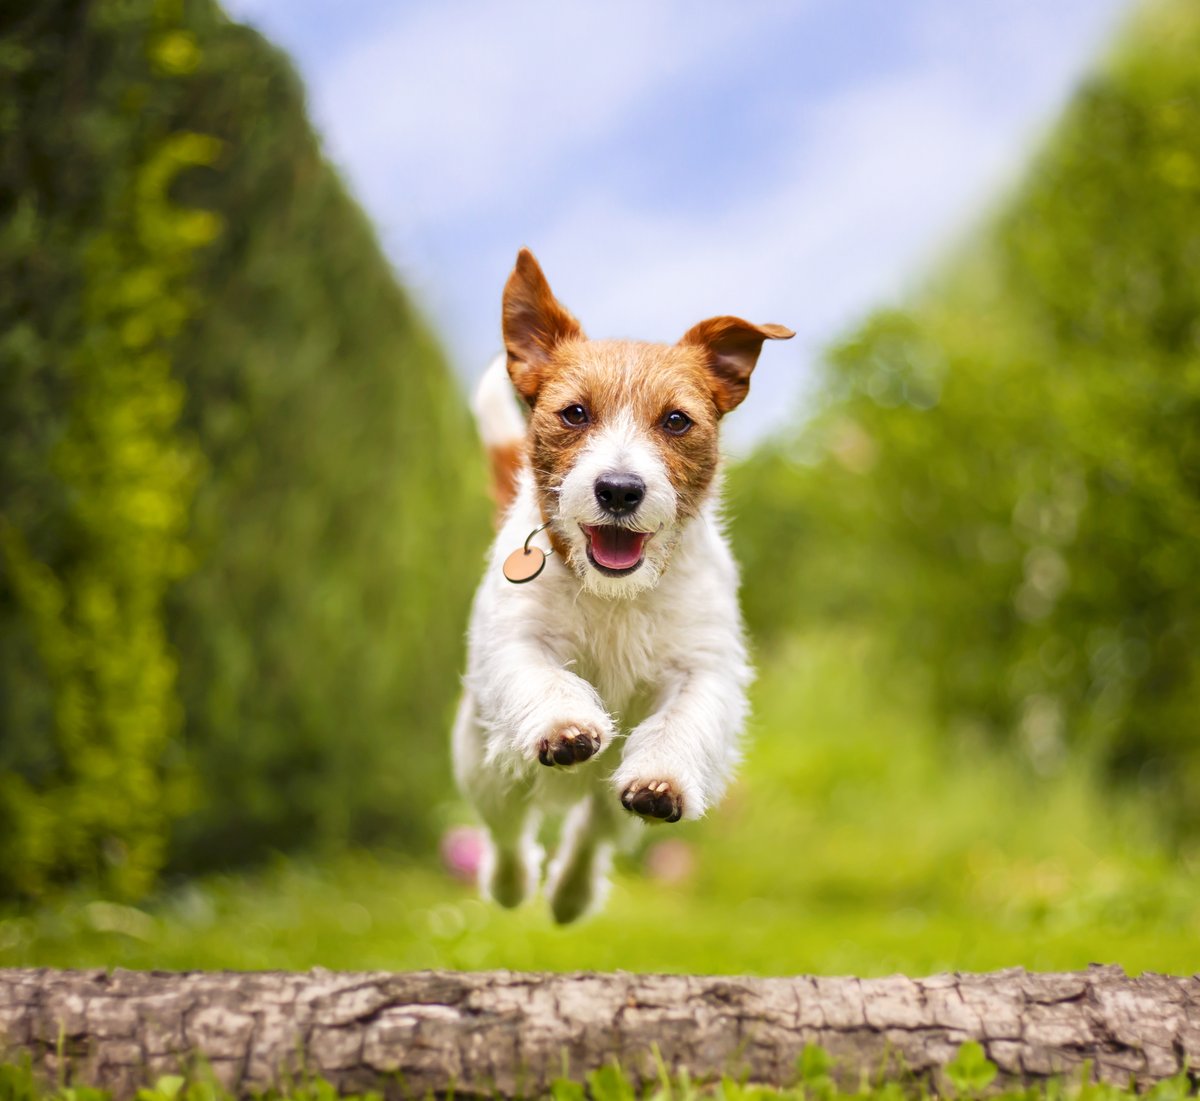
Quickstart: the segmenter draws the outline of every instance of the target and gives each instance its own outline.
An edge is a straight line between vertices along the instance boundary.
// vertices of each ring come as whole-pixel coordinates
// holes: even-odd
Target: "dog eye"
[[[682,435],[692,426],[693,422],[686,414],[679,410],[675,410],[668,414],[662,422],[662,427],[669,433],[673,435]]]
[[[590,423],[590,418],[586,409],[581,404],[575,404],[561,410],[558,415],[564,424],[570,427],[581,427]]]

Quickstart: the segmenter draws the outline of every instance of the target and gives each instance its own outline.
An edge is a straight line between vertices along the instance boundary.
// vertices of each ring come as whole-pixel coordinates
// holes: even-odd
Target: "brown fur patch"
[[[790,339],[795,333],[782,325],[769,324],[760,326],[732,316],[721,316],[705,320],[692,327],[680,340],[680,344],[700,348],[705,355],[710,384],[714,398],[722,415],[742,403],[748,391],[750,376],[758,360],[764,339]]]
[[[518,473],[525,464],[526,445],[524,440],[487,447],[490,480],[489,489],[496,506],[495,519],[496,526],[516,495]]]
[[[502,303],[502,328],[508,359],[508,371],[514,387],[532,409],[558,344],[565,341],[583,338],[583,332],[577,320],[554,296],[540,267],[530,251],[522,248],[504,289]]]

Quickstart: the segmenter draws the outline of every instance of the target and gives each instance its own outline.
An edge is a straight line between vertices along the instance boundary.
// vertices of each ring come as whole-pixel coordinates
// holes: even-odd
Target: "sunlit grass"
[[[809,1044],[801,1053],[788,1083],[777,1088],[724,1076],[717,1080],[694,1078],[685,1071],[672,1076],[656,1049],[652,1049],[658,1077],[642,1082],[628,1075],[615,1059],[587,1073],[583,1080],[563,1078],[553,1080],[544,1095],[554,1101],[719,1101],[921,1101],[936,1096],[958,1101],[972,1101],[984,1095],[996,1101],[1120,1101],[1141,1095],[1151,1101],[1180,1101],[1197,1096],[1196,1085],[1186,1072],[1161,1081],[1140,1095],[1134,1087],[1092,1081],[1090,1069],[1067,1079],[1053,1079],[1026,1086],[996,1087],[997,1069],[977,1042],[966,1042],[939,1073],[935,1091],[928,1080],[907,1075],[864,1077],[853,1090],[838,1081],[845,1076],[825,1050]],[[87,1085],[51,1085],[34,1074],[28,1063],[0,1064],[0,1096],[9,1101],[112,1101],[110,1092]],[[183,1074],[164,1075],[137,1092],[137,1101],[232,1101],[232,1095],[220,1086],[201,1060]],[[263,1101],[339,1101],[337,1088],[322,1078],[308,1077],[278,1086],[260,1095]],[[384,1096],[413,1096],[401,1082],[381,1080],[376,1091],[339,1095],[347,1101],[382,1101]]]
[[[940,739],[915,687],[876,681],[864,645],[854,639],[826,638],[797,643],[768,662],[756,693],[755,733],[740,782],[706,823],[647,829],[644,849],[622,861],[604,913],[566,930],[553,925],[540,898],[511,913],[482,902],[433,862],[413,863],[380,854],[355,853],[320,861],[283,861],[256,873],[179,884],[137,910],[75,895],[33,911],[0,913],[0,965],[279,968],[423,968],[616,969],[736,973],[919,974],[945,969],[976,970],[1018,965],[1044,970],[1114,962],[1128,969],[1192,973],[1200,961],[1200,878],[1185,857],[1171,856],[1154,835],[1152,806],[1102,790],[1081,763],[1044,777],[992,747]]]

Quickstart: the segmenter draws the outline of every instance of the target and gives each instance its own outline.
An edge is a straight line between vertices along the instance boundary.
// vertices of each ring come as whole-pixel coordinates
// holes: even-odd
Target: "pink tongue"
[[[590,539],[592,556],[598,564],[610,569],[619,570],[627,569],[637,564],[641,559],[643,545],[647,537],[647,533],[630,531],[614,526],[588,526],[586,530]]]

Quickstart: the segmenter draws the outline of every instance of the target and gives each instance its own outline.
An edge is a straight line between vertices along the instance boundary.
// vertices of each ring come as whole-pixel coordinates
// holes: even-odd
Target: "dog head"
[[[734,317],[716,317],[695,325],[674,346],[622,340],[589,340],[572,314],[555,298],[533,254],[522,249],[503,293],[503,330],[511,381],[530,409],[529,453],[539,505],[556,549],[589,590],[608,596],[631,596],[654,585],[661,576],[684,525],[699,512],[711,488],[719,464],[718,429],[720,418],[743,401],[764,339],[787,339],[795,334],[780,325],[755,325]]]

